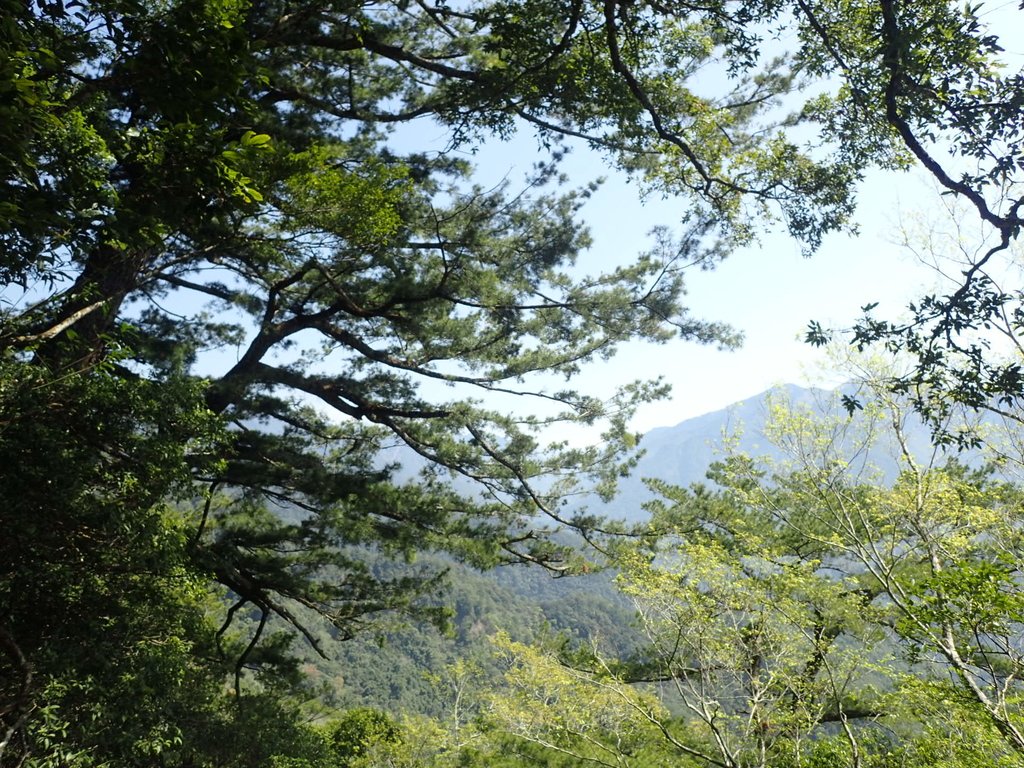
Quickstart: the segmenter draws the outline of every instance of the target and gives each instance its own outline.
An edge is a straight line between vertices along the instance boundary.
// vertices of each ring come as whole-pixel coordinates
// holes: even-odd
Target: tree
[[[588,517],[566,513],[561,501],[581,480],[607,480],[618,473],[630,407],[660,393],[658,384],[634,384],[606,404],[573,389],[557,390],[538,375],[571,376],[631,338],[733,343],[728,328],[689,317],[681,303],[683,266],[714,262],[773,212],[811,249],[848,218],[853,184],[866,163],[893,164],[892,142],[877,120],[838,154],[802,150],[781,130],[796,121],[776,106],[820,49],[809,43],[790,60],[768,61],[759,32],[793,24],[813,39],[822,22],[804,3],[712,4],[495,2],[466,7],[403,2],[374,6],[334,2],[286,3],[213,0],[35,3],[4,0],[0,24],[2,171],[0,275],[7,287],[0,341],[3,455],[25,471],[4,478],[8,508],[0,561],[25,569],[4,571],[3,648],[5,747],[15,764],[42,747],[30,737],[49,680],[93,674],[78,650],[102,636],[98,678],[120,676],[123,649],[188,634],[187,646],[231,658],[200,665],[232,676],[236,692],[278,645],[262,643],[281,620],[322,648],[317,620],[346,638],[383,610],[415,611],[439,579],[435,571],[382,579],[359,555],[359,545],[402,560],[424,549],[440,549],[479,566],[508,560],[571,570],[566,550],[546,534],[565,524],[592,540],[611,529]],[[591,276],[572,266],[589,241],[574,217],[588,190],[559,190],[558,159],[571,140],[590,146],[652,187],[687,199],[687,229],[676,239],[664,235],[633,262]],[[529,125],[549,152],[523,188],[474,186],[471,166],[447,152],[401,151],[389,128],[429,120],[463,150]],[[217,585],[223,615],[211,620],[197,600],[187,600],[185,626],[150,627],[143,614],[189,584]],[[600,447],[543,446],[539,434],[564,422],[591,423],[608,421]],[[395,444],[423,460],[421,477],[407,483],[380,457]],[[724,62],[724,97],[704,98],[690,80],[717,59]],[[510,412],[495,396],[549,405],[538,416]],[[824,115],[833,136],[838,113],[819,98],[801,119]],[[127,618],[93,631],[119,594]],[[106,731],[82,727],[75,738],[91,750]],[[946,37],[933,34],[921,45],[942,52]]]
[[[1019,105],[1024,97],[1024,75],[1003,59],[997,26],[1017,22],[1021,9],[1007,10],[1001,21],[987,26],[992,14],[981,4],[958,7],[942,2],[905,2],[878,0],[857,9],[859,23],[852,26],[839,10],[818,8],[812,3],[799,3],[816,33],[810,43],[818,52],[817,64],[824,71],[838,71],[845,83],[841,98],[829,104],[839,135],[854,144],[874,135],[863,127],[872,122],[885,123],[898,138],[895,145],[929,174],[943,195],[957,204],[944,207],[967,209],[983,231],[980,248],[970,249],[942,292],[926,295],[909,306],[909,320],[880,319],[873,303],[865,303],[864,314],[847,334],[860,349],[879,343],[891,352],[911,354],[918,363],[893,384],[914,396],[915,408],[931,420],[941,440],[956,440],[956,436],[940,432],[950,404],[1017,412],[1024,387],[1020,366],[1021,292],[1014,279],[1005,280],[1007,265],[1013,270],[1017,257],[1013,247],[1022,225],[1021,167],[1019,160],[1024,131]],[[824,345],[832,334],[813,321],[806,337],[811,344]],[[1009,339],[1013,349],[1007,357],[993,338]],[[878,42],[864,57],[865,35]]]
[[[480,750],[484,754],[512,754],[520,758],[520,764],[563,765],[589,764],[622,767],[643,764],[637,761],[658,753],[662,740],[656,725],[665,715],[664,706],[650,693],[620,685],[606,668],[587,669],[562,663],[557,647],[534,647],[509,640],[507,635],[499,634],[494,640],[496,654],[506,668],[504,686],[485,698],[480,721],[496,748]]]
[[[754,472],[750,461],[741,460],[720,477],[744,504],[743,521],[765,520],[783,548],[776,556],[786,570],[796,561],[810,565],[819,579],[853,599],[856,621],[866,621],[898,648],[893,661],[881,669],[890,680],[886,688],[895,691],[894,721],[938,718],[949,727],[930,733],[947,735],[949,753],[969,751],[972,738],[985,750],[986,759],[1018,764],[1023,747],[1016,677],[1020,661],[1019,522],[1016,515],[1020,489],[991,476],[991,468],[973,470],[952,460],[942,467],[939,449],[923,456],[910,449],[911,410],[906,398],[887,389],[891,371],[865,381],[866,412],[861,417],[863,434],[870,436],[884,423],[899,461],[900,475],[887,487],[864,471],[865,439],[851,441],[847,425],[816,422],[805,415],[785,416],[772,427],[775,441],[788,447],[792,467],[766,476]],[[941,690],[950,707],[941,715],[921,704]],[[732,538],[729,520],[722,520],[725,537]],[[966,727],[972,735],[955,744]]]
[[[630,659],[609,659],[589,649],[544,651],[504,642],[502,649],[513,654],[509,691],[498,691],[491,713],[504,731],[548,750],[607,765],[644,766],[658,750],[687,766],[763,766],[1020,765],[1022,628],[1020,489],[981,469],[909,451],[913,414],[907,400],[884,389],[891,370],[866,383],[858,394],[865,406],[852,417],[844,415],[836,393],[825,416],[777,401],[766,434],[786,457],[779,461],[732,455],[710,473],[718,487],[677,488],[655,482],[662,498],[651,506],[653,547],[623,546],[616,560],[620,588],[635,600],[638,622],[650,640],[647,650]],[[889,445],[896,449],[901,472],[889,480],[872,460]]]

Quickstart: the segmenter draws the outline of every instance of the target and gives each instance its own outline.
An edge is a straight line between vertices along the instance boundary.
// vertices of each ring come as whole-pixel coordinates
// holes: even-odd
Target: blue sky
[[[729,323],[745,335],[740,349],[728,351],[680,340],[661,345],[635,343],[623,346],[612,360],[590,365],[573,384],[596,394],[610,395],[616,385],[663,376],[673,387],[672,398],[643,407],[631,425],[638,431],[673,425],[685,419],[724,407],[781,383],[806,383],[807,370],[824,356],[801,340],[811,319],[828,326],[847,327],[858,317],[861,305],[879,301],[878,311],[891,319],[900,316],[907,303],[935,285],[937,275],[894,242],[900,221],[923,209],[936,207],[937,193],[924,174],[914,171],[902,174],[871,172],[861,187],[857,219],[859,235],[836,234],[828,237],[814,257],[804,258],[799,245],[784,232],[768,233],[756,244],[735,252],[712,271],[693,270],[688,277],[687,304],[696,318]],[[594,245],[579,260],[580,271],[592,274],[625,262],[651,246],[650,229],[661,224],[676,228],[687,203],[654,196],[641,201],[636,185],[610,169],[599,155],[577,147],[563,166],[572,186],[581,186],[598,177],[606,178],[579,214],[591,231]],[[535,145],[528,135],[507,143],[487,146],[470,157],[479,167],[474,179],[485,186],[523,177],[536,159]]]
[[[688,304],[696,318],[728,322],[746,337],[737,351],[724,351],[680,340],[663,346],[635,344],[623,347],[611,361],[590,366],[579,385],[609,393],[614,386],[639,378],[665,377],[673,386],[672,399],[649,405],[638,413],[632,427],[644,431],[719,409],[781,383],[805,383],[819,374],[825,355],[801,341],[810,319],[829,327],[850,327],[866,303],[878,302],[877,315],[892,320],[904,315],[907,303],[941,287],[940,276],[897,243],[899,228],[916,218],[933,219],[943,217],[937,188],[919,168],[905,173],[870,171],[859,189],[857,221],[859,235],[831,234],[812,258],[803,258],[798,244],[783,233],[767,234],[759,243],[736,252],[712,272],[695,270],[689,278]],[[595,272],[625,261],[651,244],[647,234],[653,226],[677,224],[685,203],[655,198],[640,202],[637,187],[609,169],[600,157],[578,147],[564,165],[573,185],[582,185],[599,176],[607,178],[580,214],[592,232],[594,245],[581,261],[583,271]],[[504,145],[486,147],[471,158],[478,164],[478,180],[486,184],[524,175],[536,158],[534,142],[526,135]],[[982,14],[1000,35],[1009,65],[1018,67],[1024,55],[1024,26],[1017,0],[1001,0],[983,5]]]
[[[689,281],[688,303],[696,316],[730,323],[746,337],[740,350],[728,351],[681,342],[655,348],[638,346],[623,350],[607,369],[663,375],[673,384],[673,399],[643,409],[634,425],[641,430],[671,424],[725,406],[780,383],[804,383],[808,368],[824,356],[801,340],[810,319],[829,327],[848,327],[857,318],[864,303],[879,302],[878,313],[892,319],[902,314],[907,303],[935,285],[936,275],[894,242],[899,221],[916,210],[935,205],[935,192],[919,174],[876,174],[872,174],[862,185],[858,235],[835,234],[827,238],[819,252],[809,258],[802,256],[798,245],[783,233],[767,235],[757,244],[734,253],[713,271],[693,273]],[[643,237],[642,217],[670,214],[670,202],[639,210],[635,217],[611,227],[607,216],[593,218],[596,257],[619,238]]]

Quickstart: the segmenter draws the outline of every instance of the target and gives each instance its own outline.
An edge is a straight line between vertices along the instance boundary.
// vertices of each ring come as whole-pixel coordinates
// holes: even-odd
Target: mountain
[[[843,395],[858,396],[856,385],[847,385],[831,390],[786,384],[765,391],[722,409],[683,421],[675,425],[651,429],[641,440],[639,446],[643,453],[632,473],[619,481],[618,494],[609,502],[604,502],[595,495],[580,497],[569,509],[632,522],[641,521],[647,517],[643,505],[654,497],[643,480],[654,479],[681,486],[705,481],[711,464],[724,458],[727,440],[733,451],[778,462],[786,458],[784,453],[765,438],[764,432],[772,406],[784,404],[793,409],[807,412],[816,417],[849,418],[840,401]],[[875,471],[872,480],[890,484],[895,479],[901,467],[895,458],[900,452],[891,437],[880,436],[872,449],[860,458],[862,465]],[[427,461],[404,446],[396,445],[381,453],[378,463],[396,465],[395,479],[399,482],[415,482]],[[913,415],[908,415],[904,428],[910,452],[919,459],[927,459],[933,448],[929,428]],[[471,480],[455,479],[455,488],[470,495],[477,491]],[[979,462],[977,456],[966,452],[957,458],[971,464]]]
[[[717,411],[686,420],[674,426],[651,429],[638,445],[645,452],[630,476],[620,481],[618,492],[611,502],[603,503],[594,497],[587,505],[590,511],[608,517],[634,522],[647,517],[642,505],[654,496],[644,483],[646,477],[682,486],[705,481],[710,464],[723,459],[727,440],[734,451],[779,462],[785,458],[784,452],[769,442],[764,434],[772,404],[786,404],[793,409],[807,412],[818,417],[848,417],[840,402],[841,395],[855,395],[855,388],[851,385],[829,390],[787,384],[766,391]],[[871,450],[859,458],[862,466],[876,470],[883,482],[892,482],[900,470],[897,460],[898,448],[891,440],[880,438]],[[924,459],[933,449],[929,429],[917,417],[909,416],[904,427],[908,445],[915,458]],[[972,457],[969,453],[965,458],[970,463]]]

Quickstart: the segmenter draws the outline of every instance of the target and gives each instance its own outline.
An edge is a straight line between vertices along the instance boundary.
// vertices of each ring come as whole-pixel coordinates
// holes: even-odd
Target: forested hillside
[[[527,572],[508,573],[504,570],[480,573],[449,564],[449,586],[437,600],[451,611],[450,625],[445,633],[429,625],[405,623],[388,629],[383,627],[335,647],[327,660],[308,654],[312,683],[325,686],[319,698],[330,706],[342,710],[368,706],[396,714],[447,717],[455,696],[447,669],[464,664],[473,687],[499,686],[503,669],[493,650],[492,638],[501,631],[517,641],[527,643],[562,638],[572,643],[595,644],[610,655],[626,658],[636,653],[644,642],[635,622],[632,603],[614,588],[610,574],[599,574],[552,582],[549,576]]]
[[[439,600],[452,611],[450,631],[440,634],[431,626],[405,624],[339,645],[329,660],[310,659],[313,680],[326,686],[325,701],[341,709],[370,706],[393,713],[420,714],[442,719],[451,705],[451,695],[438,690],[438,672],[460,662],[472,664],[474,685],[500,689],[502,668],[494,653],[493,636],[503,632],[514,641],[531,644],[560,640],[572,646],[589,646],[610,658],[635,661],[644,651],[646,640],[634,600],[620,590],[622,574],[615,568],[569,579],[553,579],[537,569],[507,567],[477,573],[448,562],[450,587]],[[782,413],[814,422],[839,425],[847,421],[841,399],[863,391],[863,382],[832,391],[787,385],[751,397],[728,408],[650,432],[640,444],[649,451],[640,458],[633,475],[620,485],[620,492],[601,509],[609,518],[623,517],[658,525],[664,512],[665,488],[722,487],[724,465],[742,455],[764,466],[788,466],[794,457],[778,433]],[[831,448],[837,461],[844,455],[852,460],[843,468],[851,476],[881,487],[894,486],[907,463],[895,434],[882,427],[871,439],[851,422]],[[906,412],[900,437],[913,460],[929,466],[963,463],[969,472],[992,473],[992,482],[1016,480],[1017,469],[1006,465],[987,465],[998,455],[991,451],[934,450],[926,424]],[[992,449],[1005,429],[990,418],[981,420]]]
[[[939,0],[602,1],[495,0],[353,3],[346,0],[0,0],[0,767],[491,765],[906,766],[1023,764],[1019,491],[1022,297],[1015,243],[1020,230],[1024,81],[1007,49],[1014,27],[989,26],[982,7]],[[756,456],[729,446],[705,487],[656,482],[648,514],[606,515],[583,496],[609,500],[637,463],[634,411],[665,396],[669,383],[654,377],[605,390],[587,372],[631,343],[738,345],[737,330],[689,311],[687,277],[780,230],[808,257],[832,234],[849,230],[865,173],[924,172],[941,191],[931,234],[901,244],[933,265],[946,286],[890,318],[866,295],[862,315],[835,329],[809,318],[808,343],[861,353],[843,363],[857,386],[826,419],[779,404],[765,436],[779,453]],[[595,185],[563,174],[571,150],[629,181],[638,194],[672,199],[678,213],[631,253],[601,254],[580,214]],[[515,137],[531,140],[529,168],[484,184],[473,161],[488,145]],[[401,623],[414,627],[427,685],[404,678],[387,641]],[[357,707],[349,663],[368,674],[359,702],[412,701],[418,715]],[[533,588],[506,590],[478,572],[527,568]],[[989,456],[992,467],[945,461],[940,448]],[[911,448],[907,423],[925,423],[934,452]],[[873,470],[873,445],[885,445],[899,471]],[[585,586],[550,593],[536,574]],[[414,473],[388,456],[418,456]],[[627,604],[637,632],[621,630]]]

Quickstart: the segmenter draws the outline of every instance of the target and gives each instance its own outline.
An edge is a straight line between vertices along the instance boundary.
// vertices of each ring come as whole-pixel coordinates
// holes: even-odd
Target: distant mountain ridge
[[[771,450],[764,437],[763,430],[767,420],[770,397],[780,397],[796,405],[810,405],[817,399],[828,395],[828,391],[789,385],[781,385],[715,411],[687,419],[675,425],[655,428],[645,434],[639,445],[644,452],[630,476],[620,480],[617,495],[607,504],[594,500],[587,505],[592,512],[633,522],[647,517],[642,505],[654,496],[644,484],[644,479],[655,479],[681,486],[703,481],[711,464],[723,458],[726,438],[736,440],[733,449],[753,455],[762,455]]]
[[[645,451],[630,476],[621,480],[615,498],[606,504],[596,499],[587,504],[590,511],[607,517],[635,521],[647,517],[642,505],[654,496],[643,482],[646,477],[685,487],[705,480],[710,464],[725,457],[725,439],[731,440],[731,450],[756,457],[762,456],[777,460],[783,458],[783,453],[766,439],[764,432],[772,402],[788,403],[790,407],[808,410],[823,417],[846,415],[839,402],[841,394],[853,394],[855,388],[851,385],[829,390],[786,384],[775,387],[716,411],[682,421],[674,426],[655,428],[646,433],[638,446]],[[905,428],[911,453],[924,457],[931,449],[930,431],[920,420],[910,417]],[[894,480],[899,470],[890,447],[883,442],[863,459],[877,468],[888,481]]]
[[[840,396],[857,392],[854,384],[832,390],[784,383],[718,410],[685,420],[673,426],[658,427],[646,432],[638,447],[644,452],[631,474],[619,481],[618,490],[612,501],[604,503],[595,495],[582,495],[569,509],[578,509],[585,506],[588,512],[604,517],[636,522],[644,520],[647,514],[642,505],[654,497],[643,480],[654,479],[685,487],[704,480],[711,464],[724,458],[727,438],[732,451],[777,460],[784,458],[783,452],[769,442],[764,434],[772,402],[786,403],[792,408],[805,410],[822,417],[847,415],[840,405]],[[405,446],[398,445],[381,452],[379,463],[396,465],[395,480],[399,482],[415,482],[427,461]],[[883,442],[863,459],[880,471],[883,481],[893,481],[900,470],[894,458],[896,448]],[[906,434],[912,454],[924,458],[932,449],[929,429],[919,420],[912,417],[907,419]],[[472,482],[457,478],[454,487],[470,495],[476,492]]]

